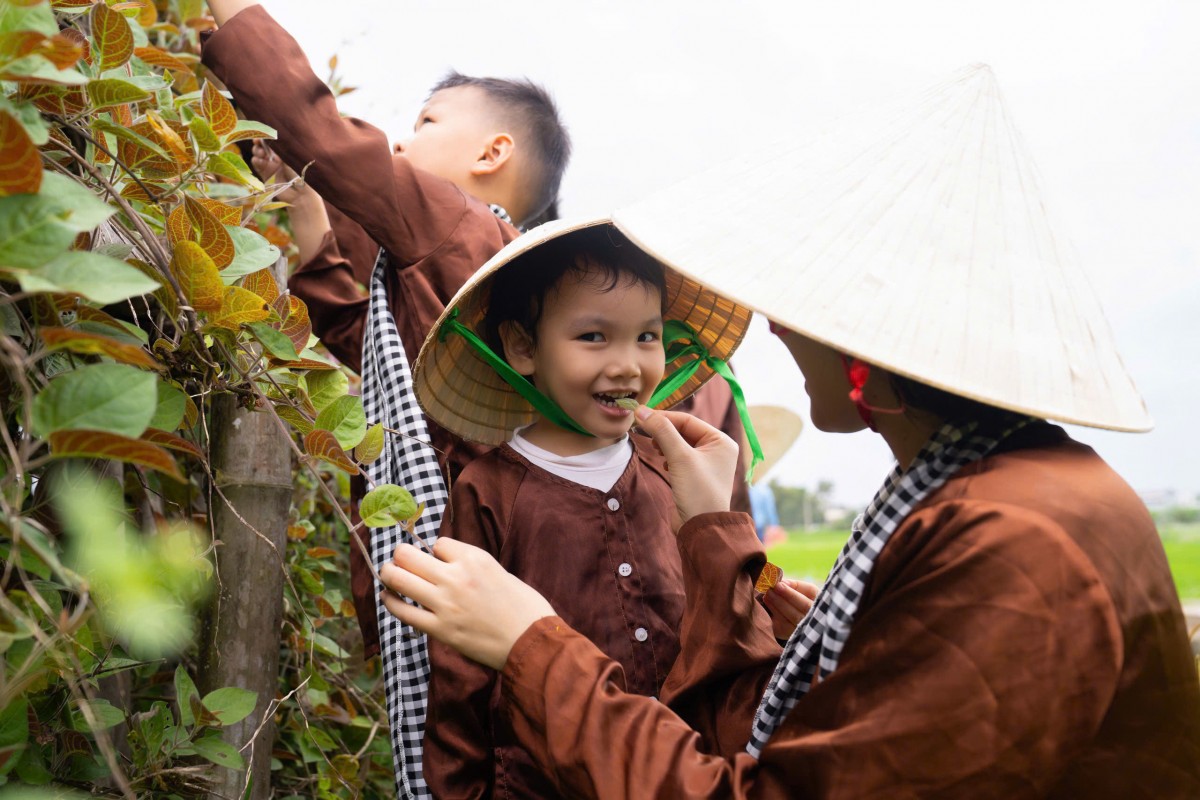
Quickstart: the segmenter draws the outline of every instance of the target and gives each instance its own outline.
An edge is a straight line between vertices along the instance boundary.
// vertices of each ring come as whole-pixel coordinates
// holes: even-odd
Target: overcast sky
[[[1200,394],[1200,186],[1200,2],[929,1],[716,3],[674,0],[613,0],[600,4],[517,1],[502,5],[434,0],[266,0],[265,5],[297,38],[323,77],[334,52],[345,82],[360,88],[341,102],[345,112],[367,119],[399,139],[409,130],[430,86],[450,68],[471,74],[531,77],[554,92],[574,139],[575,156],[564,180],[562,210],[566,216],[608,212],[722,158],[845,112],[922,89],[970,62],[990,63],[1045,180],[1043,190],[1092,276],[1128,366],[1158,425],[1151,434],[1118,434],[1074,427],[1071,434],[1092,445],[1140,491],[1200,492],[1200,437],[1191,412]],[[875,435],[834,436],[809,429],[771,475],[785,483],[812,486],[821,478],[833,480],[838,501],[864,504],[890,466],[890,454]],[[751,402],[787,405],[806,416],[807,401],[798,372],[780,367],[786,353],[759,322],[734,360]]]

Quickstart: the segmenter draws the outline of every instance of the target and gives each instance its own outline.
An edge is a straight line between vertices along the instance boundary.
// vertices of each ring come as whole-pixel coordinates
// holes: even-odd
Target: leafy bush
[[[288,574],[278,694],[267,718],[277,723],[273,754],[271,784],[278,795],[342,797],[391,792],[391,762],[376,662],[363,666],[346,582],[349,526],[346,475],[378,455],[384,431],[369,425],[344,373],[319,350],[303,302],[287,293],[277,266],[290,240],[274,216],[282,206],[245,164],[238,144],[275,133],[239,115],[198,64],[198,33],[211,25],[199,0],[0,0],[0,511],[0,545],[4,590],[0,603],[0,783],[65,786],[126,796],[189,797],[206,793],[216,769],[245,769],[246,757],[222,735],[255,711],[255,694],[232,686],[200,694],[193,679],[205,677],[194,652],[195,633],[214,598],[212,551],[224,535],[212,520],[215,506],[227,502],[209,456],[213,442],[230,431],[215,430],[214,402],[222,396],[274,419],[293,444],[295,478],[286,550],[280,566]],[[411,497],[397,487],[377,487],[371,525],[413,516]]]

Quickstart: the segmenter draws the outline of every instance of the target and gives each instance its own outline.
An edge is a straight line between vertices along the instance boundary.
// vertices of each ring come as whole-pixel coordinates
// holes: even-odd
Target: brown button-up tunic
[[[680,557],[670,527],[674,505],[661,456],[643,443],[635,443],[635,453],[618,482],[606,493],[578,484],[534,466],[506,444],[470,464],[453,488],[451,511],[440,533],[486,549],[509,571],[539,590],[569,623],[621,666],[628,691],[651,696],[657,695],[677,655],[684,600]],[[425,777],[438,798],[514,797],[559,797],[558,789],[534,767],[506,725],[498,674],[471,662],[445,646],[431,642],[431,676],[424,759]]]
[[[413,168],[403,157],[394,157],[384,132],[360,120],[342,117],[328,88],[313,73],[301,48],[259,5],[239,13],[204,41],[203,61],[227,87],[245,116],[276,128],[279,139],[271,145],[283,161],[299,172],[307,166],[306,181],[326,200],[364,232],[346,243],[354,262],[347,260],[332,237],[327,237],[320,254],[294,276],[288,285],[309,307],[314,329],[333,354],[353,369],[359,370],[367,301],[358,288],[375,263],[367,241],[377,242],[389,253],[389,268],[385,276],[391,309],[409,359],[414,361],[424,338],[454,294],[474,271],[517,235],[516,229],[495,217],[487,205],[450,182]],[[371,575],[356,547],[351,554],[353,592],[368,656],[378,651],[376,602]],[[450,479],[485,448],[460,440],[429,420],[430,438]],[[351,228],[336,214],[332,224],[349,239]]]
[[[558,618],[542,619],[517,642],[502,673],[509,719],[517,739],[574,797],[926,798],[1200,798],[1200,689],[1178,599],[1155,527],[1136,495],[1094,452],[1044,423],[1020,432],[1000,451],[966,468],[924,500],[897,529],[877,560],[836,673],[819,680],[789,714],[757,762],[744,752],[753,715],[778,653],[751,589],[763,556],[749,519],[737,514],[702,515],[678,533],[688,602],[682,626],[682,653],[663,690],[663,699],[681,714],[622,694],[622,671]]]

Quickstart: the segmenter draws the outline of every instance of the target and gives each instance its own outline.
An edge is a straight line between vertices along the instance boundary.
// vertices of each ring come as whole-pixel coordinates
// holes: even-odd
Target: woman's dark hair
[[[483,322],[482,338],[497,353],[503,353],[499,330],[502,323],[515,322],[536,342],[536,330],[544,309],[546,296],[569,274],[595,276],[600,282],[599,289],[610,292],[624,281],[627,285],[642,284],[657,289],[665,307],[666,299],[664,268],[660,263],[642,251],[611,225],[586,228],[564,235],[540,245],[517,258],[496,273],[492,280],[489,303]]]
[[[912,379],[889,373],[888,377],[891,387],[906,408],[928,413],[950,423],[962,424],[976,420],[984,429],[1007,428],[1025,415],[966,398]]]

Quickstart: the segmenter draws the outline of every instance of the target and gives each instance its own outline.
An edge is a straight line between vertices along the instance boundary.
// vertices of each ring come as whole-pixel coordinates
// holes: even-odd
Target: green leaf
[[[96,720],[98,726],[97,730],[106,730],[120,724],[125,721],[125,714],[122,710],[112,705],[109,701],[102,699],[84,700],[79,701],[80,706],[87,706]],[[81,711],[75,722],[75,729],[81,733],[85,733],[93,730]]]
[[[0,110],[8,113],[20,122],[33,143],[39,147],[49,142],[49,128],[37,107],[30,102],[14,103],[7,98],[0,96]]]
[[[245,761],[238,751],[231,745],[220,738],[218,734],[214,733],[208,735],[193,742],[193,746],[197,754],[216,765],[235,770],[241,770],[245,768]]]
[[[120,364],[92,364],[63,374],[53,379],[35,398],[33,405],[33,426],[38,435],[44,437],[58,430],[90,430],[108,432],[136,439],[145,431],[154,415],[158,404],[155,374]]]
[[[138,717],[140,731],[146,746],[148,756],[151,762],[155,761],[162,749],[167,728],[171,721],[170,714],[167,704],[161,701],[156,701],[153,705],[151,711]]]
[[[360,515],[364,525],[370,528],[390,527],[410,520],[418,514],[418,506],[410,493],[401,487],[391,484],[381,484],[366,494],[360,505]]]
[[[237,279],[274,265],[280,257],[280,250],[259,234],[246,228],[238,226],[224,226],[232,239],[234,247],[234,256],[232,262],[221,270],[221,277],[226,284],[231,284]]]
[[[147,427],[169,432],[177,430],[182,423],[186,409],[187,397],[179,388],[160,380],[157,384],[157,405],[155,413]]]
[[[176,669],[174,676],[174,683],[176,691],[176,701],[180,714],[180,724],[187,727],[191,727],[195,721],[191,708],[191,698],[199,699],[199,693],[192,679],[181,663]]]
[[[196,116],[189,120],[188,125],[198,146],[202,150],[210,152],[218,152],[222,146],[220,139],[203,117]]]
[[[292,361],[298,358],[294,345],[288,337],[266,323],[258,322],[245,325],[254,336],[276,359],[284,361]]]
[[[203,698],[203,705],[215,715],[223,726],[235,724],[253,713],[257,702],[257,693],[237,687],[224,687],[211,692]]]
[[[17,695],[12,701],[0,709],[0,777],[13,769],[20,760],[20,754],[27,745],[29,738],[28,715],[28,701],[23,695]]]
[[[361,399],[350,394],[338,398],[319,413],[315,421],[315,427],[331,432],[343,449],[351,449],[362,440],[366,432],[366,420]]]
[[[378,459],[382,453],[385,441],[384,431],[381,423],[377,423],[369,428],[360,443],[355,447],[354,456],[360,463],[367,464],[372,463]]]
[[[98,303],[108,305],[155,291],[161,285],[141,271],[122,261],[90,251],[69,251],[59,255],[44,265],[27,272],[19,272],[17,276],[23,290],[30,292],[47,292],[76,294]]]
[[[33,5],[21,5],[5,2],[0,5],[0,34],[4,34],[24,30],[31,30],[48,36],[52,36],[58,33],[58,27],[53,12],[48,3]]]
[[[70,179],[45,170],[38,195],[16,195],[0,198],[0,268],[9,267],[28,269],[39,267],[68,249],[78,233],[92,230],[114,213],[114,209],[97,198],[90,190]]]
[[[349,390],[349,382],[347,376],[340,370],[324,370],[307,373],[305,380],[309,398],[314,408],[319,412],[323,410],[338,398],[346,395]]]
[[[65,85],[83,85],[89,82],[89,77],[74,69],[60,69],[41,55],[29,55],[7,63],[0,71],[6,80],[35,80],[42,83]]]
[[[227,152],[221,152],[210,155],[206,163],[206,168],[211,172],[257,191],[262,191],[264,186],[241,157],[235,153]]]
[[[114,78],[93,80],[88,83],[86,88],[89,99],[93,108],[98,109],[129,103],[137,102],[150,98],[150,93],[131,82]]]

